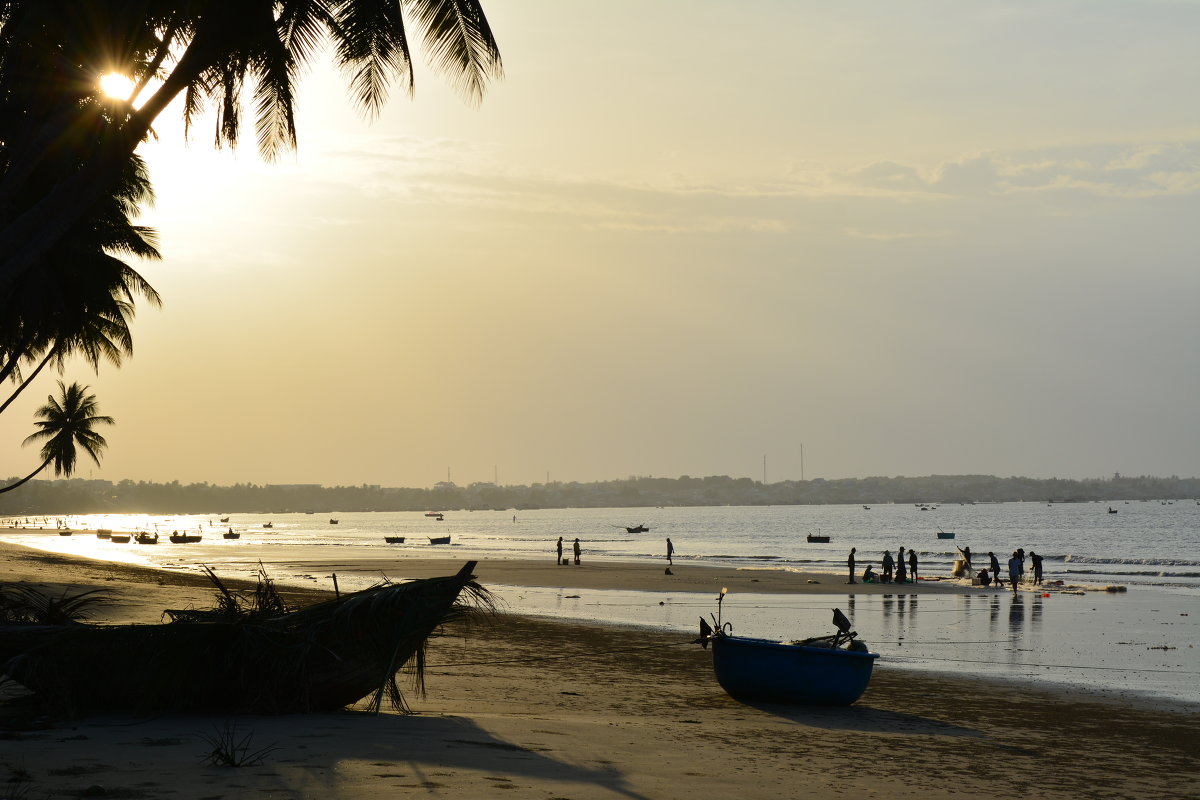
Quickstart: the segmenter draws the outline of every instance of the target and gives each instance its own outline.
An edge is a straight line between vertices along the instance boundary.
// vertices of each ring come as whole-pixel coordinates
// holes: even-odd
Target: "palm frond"
[[[435,67],[447,75],[451,83],[471,103],[481,102],[488,80],[500,78],[503,73],[500,53],[489,23],[479,3],[472,0],[408,0],[407,5],[412,8],[416,18],[424,30],[424,44]]]

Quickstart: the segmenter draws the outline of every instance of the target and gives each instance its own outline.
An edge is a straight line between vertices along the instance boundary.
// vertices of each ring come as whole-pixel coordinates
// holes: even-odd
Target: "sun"
[[[128,76],[118,73],[109,73],[100,77],[99,82],[100,91],[107,97],[122,100],[128,100],[133,91],[135,84]]]

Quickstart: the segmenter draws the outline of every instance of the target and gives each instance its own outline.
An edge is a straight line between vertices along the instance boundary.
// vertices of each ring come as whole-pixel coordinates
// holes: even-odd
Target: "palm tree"
[[[139,203],[152,201],[153,195],[142,159],[134,155],[115,193],[99,202],[91,215],[80,222],[69,237],[59,242],[43,259],[42,268],[19,275],[0,295],[0,382],[10,378],[19,386],[0,406],[1,414],[48,364],[55,363],[60,372],[68,357],[79,354],[98,371],[102,358],[119,367],[123,357],[132,354],[132,337],[129,328],[137,295],[157,306],[162,303],[157,293],[142,276],[114,254],[132,254],[148,260],[161,258],[155,246],[156,234],[152,229],[131,224],[129,218]],[[23,376],[22,361],[34,368]]]
[[[413,78],[405,15],[417,23],[432,61],[470,101],[479,101],[487,81],[502,74],[499,50],[479,0],[191,0],[96,0],[84,6],[68,0],[0,0],[0,255],[0,284],[40,264],[42,258],[116,181],[120,170],[150,131],[152,122],[182,92],[187,123],[209,101],[218,107],[217,145],[238,142],[242,90],[248,81],[253,87],[259,148],[269,159],[296,142],[293,81],[329,41],[339,66],[351,74],[351,90],[362,110],[375,115],[385,100],[389,81],[398,80],[412,92]],[[138,80],[139,91],[154,81],[161,82],[144,104],[110,103],[103,108],[72,102],[101,75],[119,68]],[[42,192],[32,190],[38,172],[49,168],[58,177]],[[73,163],[62,161],[64,140],[69,140]]]
[[[55,474],[70,477],[75,469],[78,446],[99,466],[101,453],[108,446],[103,436],[92,429],[98,424],[114,425],[112,417],[99,415],[95,395],[87,394],[88,388],[73,382],[69,387],[58,381],[62,401],[48,395],[47,403],[35,412],[41,419],[34,423],[40,429],[27,437],[24,443],[43,441],[40,453],[43,460],[40,466],[29,475],[13,484],[0,489],[0,493],[10,491],[24,484],[53,463]]]

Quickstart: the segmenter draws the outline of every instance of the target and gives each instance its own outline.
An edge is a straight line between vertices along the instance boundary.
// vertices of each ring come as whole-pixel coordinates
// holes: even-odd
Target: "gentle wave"
[[[1133,565],[1154,566],[1200,566],[1200,561],[1195,560],[1175,559],[1131,558],[1107,558],[1069,555],[1063,559],[1066,563],[1095,564]]]

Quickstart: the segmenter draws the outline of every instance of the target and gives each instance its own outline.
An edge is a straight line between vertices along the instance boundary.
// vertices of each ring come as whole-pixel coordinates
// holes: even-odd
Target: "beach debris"
[[[232,621],[281,616],[289,611],[273,580],[267,573],[260,561],[256,575],[257,583],[253,595],[247,599],[242,593],[229,590],[212,569],[206,565],[201,565],[201,569],[214,585],[217,591],[217,603],[213,609],[166,609],[162,615],[175,622]]]

